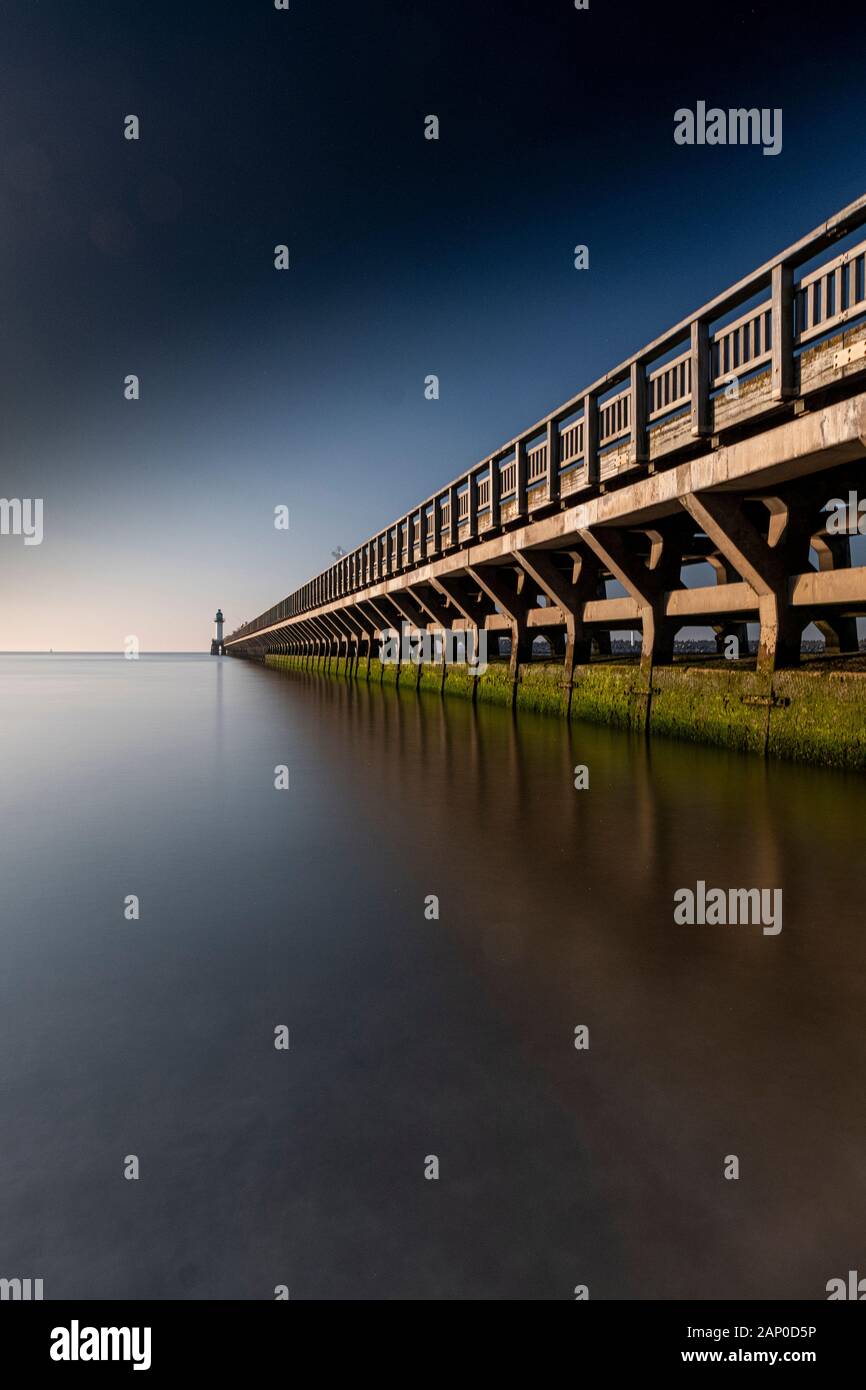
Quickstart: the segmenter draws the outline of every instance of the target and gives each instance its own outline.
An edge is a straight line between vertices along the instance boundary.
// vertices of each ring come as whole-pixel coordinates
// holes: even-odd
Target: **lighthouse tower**
[[[224,655],[223,630],[224,617],[221,609],[218,609],[215,616],[214,637],[211,644],[211,655]]]

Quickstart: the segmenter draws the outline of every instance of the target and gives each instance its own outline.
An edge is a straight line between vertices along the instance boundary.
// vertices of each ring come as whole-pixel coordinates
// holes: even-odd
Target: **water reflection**
[[[56,664],[0,660],[0,806],[7,829],[0,857],[7,906],[0,999],[4,1147],[0,1157],[0,1265],[46,1279],[46,1296],[271,1297],[274,1284],[288,1282],[293,1297],[569,1298],[579,1282],[595,1297],[823,1297],[826,1280],[862,1264],[866,1131],[860,1096],[864,1062],[863,787],[861,780],[488,708],[227,661]],[[785,929],[775,938],[754,927],[676,927],[672,894],[700,878],[713,885],[782,887]],[[143,921],[133,936],[118,921],[118,901],[140,891]],[[139,1186],[118,1177],[125,1153],[142,1153]],[[276,1055],[270,1041],[275,1023],[291,1026],[292,1051]],[[274,792],[273,767],[290,766],[291,792]],[[423,1180],[424,1157],[438,1154],[440,1182]],[[589,791],[573,789],[575,764],[589,765]],[[740,1181],[722,1177],[727,1154],[739,1155]],[[590,1027],[589,1051],[572,1046],[578,1024]],[[425,920],[424,899],[439,897],[439,921]]]

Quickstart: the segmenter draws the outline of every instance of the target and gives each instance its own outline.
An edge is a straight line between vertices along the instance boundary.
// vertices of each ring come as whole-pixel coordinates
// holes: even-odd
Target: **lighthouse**
[[[218,609],[215,616],[214,637],[211,644],[210,655],[224,655],[223,632],[224,617],[221,609]]]

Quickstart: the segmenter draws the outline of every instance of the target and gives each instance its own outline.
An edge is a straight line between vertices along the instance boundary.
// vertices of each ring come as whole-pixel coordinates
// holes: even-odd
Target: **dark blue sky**
[[[15,0],[3,7],[0,103],[3,495],[45,498],[44,544],[0,544],[0,648],[117,648],[133,633],[146,649],[205,648],[217,603],[233,629],[328,564],[333,547],[358,542],[865,189],[863,76],[849,10],[822,4],[817,44],[781,3],[696,9],[694,4],[550,3],[358,3],[293,0],[287,13],[259,3],[103,3]],[[772,158],[751,147],[680,147],[673,142],[674,110],[696,104],[783,108],[783,152]],[[273,270],[274,244],[290,245],[291,270]],[[141,376],[141,400],[123,401],[123,378]],[[590,271],[573,270],[574,244],[590,246]],[[440,376],[441,400],[424,400],[424,376]],[[274,531],[273,508],[290,507],[290,532]],[[441,140],[423,139],[426,114],[440,116]],[[139,142],[122,138],[128,112],[141,119]]]

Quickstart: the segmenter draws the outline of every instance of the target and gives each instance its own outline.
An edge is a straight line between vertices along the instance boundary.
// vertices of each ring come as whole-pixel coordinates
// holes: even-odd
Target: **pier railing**
[[[866,240],[798,275],[808,263],[866,223],[866,194],[659,337],[337,561],[273,607],[231,634],[230,642],[271,627],[404,572],[499,527],[521,523],[538,512],[599,486],[632,480],[636,470],[717,432],[720,428],[778,410],[780,404],[798,394],[798,361],[803,350],[866,315]],[[747,404],[725,414],[718,400],[726,391],[762,374],[766,381]]]

